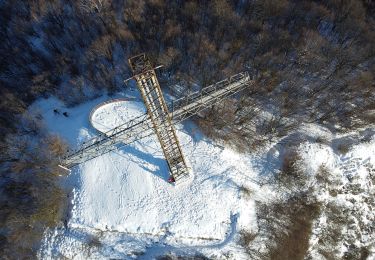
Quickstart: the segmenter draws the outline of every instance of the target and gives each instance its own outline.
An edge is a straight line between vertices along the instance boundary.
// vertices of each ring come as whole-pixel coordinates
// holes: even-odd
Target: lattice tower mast
[[[165,101],[154,69],[150,61],[145,54],[140,54],[142,55],[135,56],[129,59],[129,63],[134,75],[133,78],[137,81],[137,85],[140,91],[147,110],[147,112],[152,122],[152,125],[160,143],[164,155],[167,161],[172,177],[176,181],[188,175],[188,168],[179,143],[174,126],[172,123],[168,108]]]
[[[198,113],[208,107],[236,93],[254,83],[254,79],[246,72],[236,74],[226,79],[204,88],[200,92],[195,92],[172,102],[169,112],[164,99],[153,67],[145,55],[142,54],[129,59],[134,75],[133,77],[137,82],[147,108],[147,113],[122,124],[85,142],[77,149],[73,151],[68,151],[61,161],[60,166],[64,168],[68,169],[109,152],[117,150],[120,145],[127,145],[151,135],[156,132],[171,171],[173,177],[177,179],[181,178],[188,173],[185,160],[182,153],[172,122],[176,123],[184,120]]]

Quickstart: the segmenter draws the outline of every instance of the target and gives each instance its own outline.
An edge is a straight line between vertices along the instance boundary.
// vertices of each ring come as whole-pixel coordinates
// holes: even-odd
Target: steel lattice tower
[[[156,133],[169,167],[173,181],[178,181],[189,175],[188,168],[179,143],[174,126],[174,123],[180,122],[190,117],[249,86],[256,81],[246,72],[236,74],[226,79],[204,88],[201,91],[192,93],[186,96],[173,101],[168,108],[164,99],[155,71],[151,63],[145,54],[141,54],[133,57],[128,60],[134,75],[132,78],[136,80],[143,99],[147,109],[147,113],[122,124],[83,143],[77,149],[67,152],[60,160],[60,167],[68,170],[73,167],[109,152],[115,151],[121,146],[130,144],[136,141]]]
[[[134,75],[133,78],[137,81],[137,85],[140,91],[155,132],[158,138],[169,167],[173,181],[179,180],[183,177],[188,175],[188,168],[179,143],[174,126],[172,123],[168,108],[165,101],[155,72],[149,60],[145,54],[132,57],[128,60]]]

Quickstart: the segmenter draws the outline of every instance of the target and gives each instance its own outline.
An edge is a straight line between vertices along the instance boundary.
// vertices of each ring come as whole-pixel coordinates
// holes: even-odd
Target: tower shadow
[[[147,153],[138,149],[132,145],[126,145],[118,149],[124,154],[122,154],[117,152],[118,155],[137,164],[140,167],[146,171],[160,178],[165,181],[167,181],[170,175],[168,165],[165,159],[156,157],[153,153]],[[130,158],[123,155],[125,154],[129,154],[133,155],[134,157],[138,158],[138,160]],[[153,165],[155,167],[149,167],[149,165]]]

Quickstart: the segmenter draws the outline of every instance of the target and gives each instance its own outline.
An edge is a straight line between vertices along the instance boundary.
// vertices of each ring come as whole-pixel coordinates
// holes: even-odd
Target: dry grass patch
[[[287,259],[294,260],[303,260],[309,247],[309,240],[311,235],[313,220],[319,215],[320,209],[320,204],[316,203],[310,204],[306,204],[303,202],[298,200],[287,204],[283,210],[282,208],[280,213],[282,216],[287,218],[289,223],[285,226],[285,230],[281,234],[277,234],[275,237],[276,246],[270,251],[270,259],[277,260],[283,260]]]
[[[272,204],[257,204],[258,214],[259,232],[255,234],[244,232],[240,232],[239,244],[244,247],[250,259],[295,260],[302,260],[306,256],[312,231],[312,227],[313,221],[320,215],[321,205],[317,202],[307,202],[304,197],[295,196],[286,201],[272,203]],[[265,246],[265,250],[259,251],[259,245],[253,243],[259,237],[259,243]]]

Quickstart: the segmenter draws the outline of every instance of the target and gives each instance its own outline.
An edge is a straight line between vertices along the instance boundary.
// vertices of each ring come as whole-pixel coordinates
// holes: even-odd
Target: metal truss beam
[[[79,164],[97,157],[101,155],[118,149],[118,144],[121,143],[129,144],[152,133],[151,130],[152,125],[147,114],[140,116],[117,127],[105,133],[101,134],[97,137],[91,139],[85,142],[74,151],[70,151],[63,157],[61,161],[61,165],[67,168],[71,168]]]
[[[222,100],[236,93],[250,85],[252,83],[252,79],[247,72],[243,72],[204,88],[200,91],[193,93],[182,98],[176,100],[172,102],[171,107],[171,116],[173,119],[173,121],[179,122],[199,113],[201,111],[208,107],[213,105]]]

